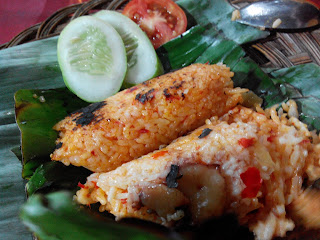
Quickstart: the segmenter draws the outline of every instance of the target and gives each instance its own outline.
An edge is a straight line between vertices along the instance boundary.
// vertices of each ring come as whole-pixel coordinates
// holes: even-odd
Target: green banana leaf
[[[22,207],[21,218],[28,227],[34,232],[36,236],[43,240],[72,240],[76,239],[87,240],[110,239],[115,239],[142,240],[146,239],[151,240],[158,240],[165,239],[172,240],[195,239],[201,239],[209,236],[213,239],[221,239],[226,236],[230,239],[253,239],[253,235],[249,233],[247,229],[238,226],[237,222],[233,216],[227,216],[221,219],[211,221],[199,228],[182,229],[174,231],[154,224],[142,221],[123,221],[116,223],[111,216],[95,216],[89,213],[90,209],[82,210],[72,200],[72,195],[68,192],[60,191],[45,195],[39,194],[35,194],[31,196],[26,204]],[[92,206],[92,211],[98,211],[93,209],[96,206]]]
[[[240,24],[231,20],[232,13],[235,9],[227,1],[215,0],[207,1],[209,0],[180,0],[176,3],[184,8],[187,12],[191,14],[198,24],[202,25],[206,25],[210,22],[212,27],[218,30],[220,35],[227,39],[231,39],[237,43],[237,44],[241,44],[257,40],[263,38],[267,37],[270,33],[267,31],[262,31],[256,28],[251,27],[246,25]]]
[[[52,129],[55,124],[66,116],[78,109],[88,105],[88,103],[80,99],[68,90],[65,88],[60,89],[44,90],[18,90],[15,94],[16,121],[21,131],[23,171],[22,172],[22,177],[27,179],[31,177],[36,168],[42,163],[50,160],[49,155],[53,152],[58,133]]]
[[[234,79],[236,85],[247,87],[263,98],[266,106],[281,102],[293,96],[291,91],[284,92],[279,84],[289,84],[296,87],[296,91],[312,94],[317,93],[317,89],[311,90],[309,85],[319,81],[319,76],[320,67],[314,64],[302,65],[276,71],[272,72],[270,77],[260,69],[258,65],[248,58],[244,58],[233,67],[237,70]],[[89,173],[84,171],[82,168],[66,167],[59,163],[49,162],[41,165],[34,173],[27,185],[27,190],[30,195],[36,192],[43,193],[50,191],[55,191],[59,189],[67,189],[74,193],[77,181],[84,182]],[[34,212],[25,212],[22,217],[26,224],[38,234],[43,239],[50,239],[52,233],[61,231],[61,228],[56,229],[50,225],[50,221],[37,221],[38,217],[41,219],[47,219],[45,218],[56,219],[52,212],[45,211],[43,216],[36,215],[37,217],[33,216]],[[192,239],[199,236],[199,230],[192,233],[192,235],[186,233],[185,231],[175,232],[174,237],[167,236],[163,228],[156,228],[157,234],[168,239]],[[315,101],[312,105],[314,111],[311,117],[320,118],[320,105]],[[310,84],[300,84],[301,80],[306,80],[302,70],[308,70],[308,79],[310,79]],[[76,228],[78,232],[82,234],[81,230],[79,230],[80,223],[73,223],[72,220],[70,229]],[[40,208],[45,207],[43,203],[39,201],[33,201],[34,207]],[[56,99],[56,95],[46,95],[48,102]],[[68,217],[62,213],[58,215],[61,217],[61,221],[69,221]],[[220,231],[215,228],[215,234],[221,234],[226,230]],[[65,200],[64,204],[69,205],[73,203],[69,198],[69,202]],[[60,211],[64,212],[67,207],[60,209],[54,209],[54,211]],[[86,219],[91,224],[97,220],[91,219]],[[71,208],[72,214],[77,214],[76,210]],[[312,99],[317,98],[311,94],[308,98]],[[119,223],[119,228],[124,227],[123,223]],[[45,196],[40,196],[36,194],[37,198],[42,198]],[[144,232],[148,233],[149,229],[147,227]],[[123,231],[130,232],[126,227]],[[90,239],[96,239],[94,234],[89,240]],[[304,98],[301,94],[297,97]],[[103,230],[108,234],[108,229]],[[303,114],[308,116],[309,112]],[[27,92],[24,89],[21,93]],[[247,236],[251,236],[247,231]],[[236,224],[233,227],[237,229]],[[41,231],[46,229],[45,233]],[[214,234],[209,231],[208,234]],[[65,238],[61,237],[61,239],[69,239]],[[34,99],[29,99],[34,102]]]
[[[232,68],[237,61],[246,54],[239,45],[267,37],[270,33],[267,31],[262,31],[258,29],[232,21],[231,18],[232,13],[235,9],[227,1],[221,0],[180,0],[176,2],[188,13],[187,16],[191,15],[197,24],[180,36],[170,41],[157,49],[157,53],[163,64],[165,72],[168,72],[173,69],[179,69],[195,62],[200,63],[215,63],[220,61],[226,64]],[[234,50],[239,54],[237,59]]]
[[[295,100],[298,106],[300,114],[300,119],[309,126],[310,129],[320,130],[320,67],[317,65],[312,63],[294,67],[282,69],[272,72],[271,75],[275,78],[274,83],[278,85],[281,90],[283,95],[288,99],[292,99]]]
[[[240,59],[232,69],[236,75],[233,78],[234,84],[235,86],[244,88],[248,88],[264,100],[263,103],[263,107],[269,107],[277,103],[282,102],[285,98],[280,90],[279,86],[275,85],[272,78],[261,69],[253,60],[248,57],[244,57],[246,58]]]
[[[164,70],[167,72],[187,66],[193,63],[215,63],[222,62],[232,68],[246,54],[242,48],[235,42],[220,35],[219,30],[215,29],[210,23],[204,26],[198,25],[193,27],[179,37],[172,40],[157,49],[157,53],[164,67]]]
[[[38,191],[43,193],[48,192],[54,192],[60,190],[67,190],[74,193],[78,190],[78,183],[85,183],[87,178],[92,172],[86,169],[81,167],[69,166],[68,167],[59,162],[54,162],[50,161],[42,164],[35,170],[32,176],[26,185],[26,191],[27,195],[31,196],[33,194]]]
[[[55,192],[45,196],[36,194],[30,197],[27,203],[23,207],[21,213],[21,217],[26,225],[41,239],[60,240],[62,239],[67,240],[81,239],[82,240],[105,239],[151,240],[156,240],[165,239],[139,229],[129,226],[124,226],[117,224],[113,221],[104,222],[85,214],[72,200],[72,194],[65,192]]]

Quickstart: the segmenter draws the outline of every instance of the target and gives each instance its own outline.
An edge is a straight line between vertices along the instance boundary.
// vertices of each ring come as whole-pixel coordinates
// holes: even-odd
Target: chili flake
[[[82,185],[79,181],[78,183],[78,187],[86,189],[89,188],[83,184]]]
[[[91,181],[94,185],[95,189],[96,189],[100,188],[97,186],[97,182],[95,181]]]
[[[255,167],[249,167],[244,173],[240,174],[240,177],[243,182],[246,186],[246,187],[242,192],[241,194],[242,198],[255,198],[260,189],[262,184],[262,180],[260,175],[260,171]]]
[[[305,139],[303,140],[298,144],[301,145],[306,144],[311,142],[311,140],[309,139]]]
[[[140,129],[139,132],[140,134],[147,133],[150,131],[146,129]]]
[[[276,136],[274,135],[270,135],[267,139],[268,142],[273,142]]]
[[[152,157],[155,159],[159,157],[163,156],[169,152],[164,150],[163,151],[159,151],[153,154]]]
[[[246,138],[242,138],[238,140],[238,144],[245,148],[247,148],[253,145],[254,143],[254,138],[249,138],[251,139]]]

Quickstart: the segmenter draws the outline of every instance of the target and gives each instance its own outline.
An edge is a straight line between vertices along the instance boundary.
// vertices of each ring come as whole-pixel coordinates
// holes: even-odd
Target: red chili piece
[[[79,181],[78,183],[78,187],[82,188],[86,188],[84,189],[89,188],[83,184],[82,185]]]
[[[276,136],[274,135],[270,135],[267,139],[268,142],[273,142]]]
[[[160,151],[158,152],[157,152],[151,156],[155,159],[159,157],[163,156],[169,152],[167,151]]]
[[[94,185],[95,189],[96,189],[100,188],[97,186],[97,182],[95,181],[91,181]]]
[[[247,148],[253,145],[254,143],[254,138],[246,139],[248,138],[242,138],[238,140],[239,145],[244,146],[242,147]]]
[[[299,144],[300,145],[306,144],[311,142],[310,139],[306,139],[302,140]]]
[[[146,129],[140,129],[139,132],[140,134],[144,133],[148,133],[150,131]]]
[[[242,192],[241,194],[242,198],[252,198],[256,197],[257,193],[258,193],[260,188],[262,184],[262,180],[260,175],[260,171],[255,167],[249,167],[244,173],[240,174],[240,177],[245,185],[246,185],[246,187]]]

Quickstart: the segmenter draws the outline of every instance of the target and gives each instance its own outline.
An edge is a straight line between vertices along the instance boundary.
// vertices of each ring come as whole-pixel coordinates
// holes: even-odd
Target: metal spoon
[[[301,0],[265,0],[263,1],[258,1],[250,3],[249,5],[245,7],[240,9],[241,18],[237,20],[238,22],[261,28],[293,29],[302,28],[306,28],[315,26],[320,24],[320,11],[317,5],[307,1]]]

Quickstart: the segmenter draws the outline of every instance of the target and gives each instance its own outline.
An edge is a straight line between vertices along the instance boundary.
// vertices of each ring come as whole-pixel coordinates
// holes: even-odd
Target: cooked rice
[[[234,74],[224,65],[195,64],[177,71],[161,76],[121,92],[105,100],[104,102],[92,105],[62,120],[54,128],[61,133],[57,141],[57,148],[51,156],[52,160],[60,161],[67,165],[71,164],[85,167],[95,172],[104,172],[114,169],[124,163],[157,149],[161,146],[169,144],[173,140],[204,124],[205,120],[213,115],[221,116],[241,101],[241,93],[246,90],[234,88],[231,78]]]
[[[214,166],[225,181],[225,188],[216,190],[227,194],[225,200],[220,203],[224,212],[231,212],[236,214],[240,223],[248,226],[254,233],[256,238],[267,240],[278,236],[282,237],[294,228],[295,224],[286,213],[286,207],[294,201],[303,192],[302,183],[305,177],[315,178],[320,176],[319,156],[320,152],[320,144],[311,143],[310,137],[316,138],[319,143],[319,136],[310,133],[304,124],[298,121],[294,116],[288,117],[291,108],[297,106],[290,102],[283,108],[287,111],[278,116],[276,106],[261,113],[242,107],[236,107],[219,119],[215,116],[205,122],[207,124],[197,129],[187,136],[178,139],[166,147],[125,164],[108,173],[96,173],[88,177],[85,187],[77,192],[76,198],[81,204],[101,203],[100,211],[109,211],[119,219],[126,217],[134,217],[159,223],[167,226],[186,215],[181,213],[181,209],[164,217],[149,209],[141,203],[141,195],[146,187],[152,188],[157,184],[165,185],[168,174],[172,165],[177,165],[181,169],[187,166]],[[242,198],[242,193],[246,187],[240,177],[250,166],[259,169],[263,182],[255,197]],[[243,147],[238,141],[243,138],[254,139],[253,146]],[[207,127],[212,130],[205,138],[198,138]],[[197,184],[197,179],[189,185]],[[183,175],[178,182],[184,180]],[[162,201],[170,201],[164,197]],[[180,190],[179,185],[175,190]]]
[[[277,18],[272,24],[272,28],[277,28],[281,25],[282,21],[280,18]]]
[[[233,21],[237,21],[235,20],[241,19],[241,14],[239,10],[234,10],[232,13],[231,20]]]

